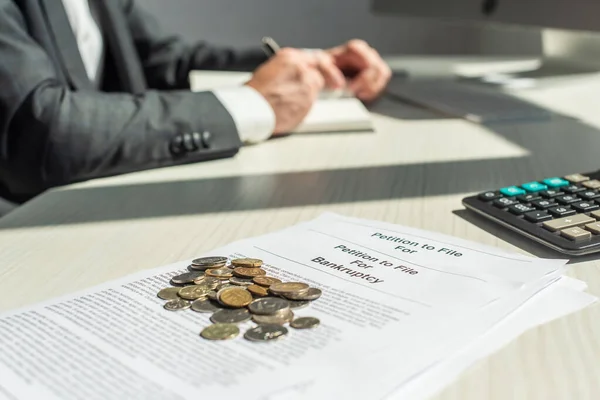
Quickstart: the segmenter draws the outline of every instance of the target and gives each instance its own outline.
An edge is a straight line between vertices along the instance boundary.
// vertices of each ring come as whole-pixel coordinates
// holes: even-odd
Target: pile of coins
[[[317,318],[309,317],[295,318],[293,310],[305,307],[322,295],[321,290],[300,282],[283,282],[276,278],[267,276],[266,271],[262,268],[263,260],[248,258],[233,259],[229,266],[227,257],[204,257],[193,260],[188,268],[189,272],[171,278],[172,287],[165,288],[158,292],[158,297],[167,301],[164,306],[165,310],[176,311],[188,309],[202,313],[212,313],[210,319],[214,324],[203,329],[200,335],[207,340],[224,340],[236,338],[241,333],[238,324],[252,320],[258,325],[244,332],[244,338],[251,341],[270,341],[282,338],[289,332],[284,325],[288,324],[295,329],[308,329],[317,327],[320,322]]]

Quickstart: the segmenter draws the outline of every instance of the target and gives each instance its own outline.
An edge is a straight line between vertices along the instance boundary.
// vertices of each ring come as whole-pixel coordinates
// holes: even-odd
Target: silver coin
[[[200,284],[201,285],[208,287],[214,290],[220,286],[222,281],[216,278],[210,277],[205,277]]]
[[[218,292],[224,289],[235,288],[239,288],[239,286],[233,285],[228,283],[224,283],[216,287],[216,291]]]
[[[204,273],[199,271],[194,271],[196,272],[189,272],[178,275],[171,278],[171,282],[174,284],[186,284],[193,283],[195,279],[196,279],[204,275]]]
[[[252,279],[248,279],[236,277],[233,277],[229,279],[229,282],[234,285],[241,286],[249,286],[255,283],[253,281]]]
[[[264,324],[250,329],[244,334],[244,338],[251,341],[269,341],[276,340],[280,339],[285,336],[288,332],[287,328],[277,324]]]
[[[213,290],[214,291],[209,292],[207,296],[210,300],[217,301],[217,292]]]
[[[307,307],[310,303],[310,301],[289,300],[288,300],[291,309],[299,309]]]
[[[241,323],[250,320],[251,316],[247,309],[222,309],[215,312],[210,318],[212,322],[217,323]]]
[[[175,311],[182,310],[190,308],[190,302],[182,299],[177,299],[179,300],[172,300],[165,303],[164,308],[167,310],[171,311]]]
[[[252,318],[255,323],[260,324],[274,324],[283,325],[292,321],[294,317],[294,313],[289,309],[277,313],[273,315],[253,315]]]
[[[278,312],[289,308],[289,301],[281,298],[271,297],[266,297],[255,300],[248,306],[249,310],[254,314],[265,315],[272,315]]]
[[[192,310],[197,312],[204,313],[213,313],[222,309],[217,303],[211,300],[201,299],[200,299],[193,302],[192,301],[191,308]]]
[[[316,318],[312,317],[303,317],[293,320],[290,324],[290,326],[296,329],[309,329],[317,327],[320,323],[320,320]]]
[[[214,268],[218,267],[227,263],[227,257],[218,256],[215,256],[211,257],[203,257],[192,260],[192,265],[200,267],[204,266],[208,266]]]
[[[309,288],[307,292],[303,293],[304,292],[296,293],[286,293],[282,295],[285,297],[291,300],[308,301],[312,301],[317,299],[321,297],[322,293],[323,292],[319,289],[315,288]]]

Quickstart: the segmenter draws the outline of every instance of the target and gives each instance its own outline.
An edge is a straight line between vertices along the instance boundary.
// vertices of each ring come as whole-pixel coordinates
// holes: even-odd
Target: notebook
[[[336,132],[373,131],[373,125],[370,113],[361,101],[343,91],[324,91],[319,98],[305,119],[292,133]],[[190,83],[193,91],[213,90],[222,87],[229,87],[242,85],[250,79],[251,74],[242,72],[202,71],[195,71],[190,74]]]

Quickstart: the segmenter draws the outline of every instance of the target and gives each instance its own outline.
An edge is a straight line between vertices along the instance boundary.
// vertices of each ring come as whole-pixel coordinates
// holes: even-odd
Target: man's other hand
[[[349,79],[348,89],[354,93],[360,99],[366,101],[372,101],[385,89],[392,75],[390,68],[383,60],[377,51],[371,47],[364,41],[356,39],[348,42],[340,46],[325,51],[331,55],[335,64]]]
[[[255,71],[251,79],[246,84],[260,93],[272,107],[276,116],[275,134],[287,133],[297,127],[307,115],[325,85],[335,79],[331,74],[335,74],[324,62],[321,58],[311,53],[289,48],[284,48]]]

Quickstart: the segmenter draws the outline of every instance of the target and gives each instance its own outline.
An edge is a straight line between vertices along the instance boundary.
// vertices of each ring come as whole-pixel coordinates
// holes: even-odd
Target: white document
[[[371,115],[361,101],[354,97],[350,97],[342,91],[324,91],[302,123],[291,133],[331,132],[372,131],[373,125]],[[249,80],[252,74],[240,72],[201,71],[203,72],[193,72],[190,76],[191,87],[195,91],[212,90],[220,88],[238,86],[242,85]]]
[[[544,324],[587,307],[597,302],[597,298],[587,293],[582,292],[586,285],[582,282],[563,277],[560,282],[548,289],[538,294],[518,310],[489,331],[453,356],[446,359],[423,372],[391,395],[388,399],[411,400],[426,399],[434,395],[453,382],[465,370],[479,360],[494,353],[528,330]]]
[[[312,331],[291,331],[287,338],[275,343],[251,343],[240,337],[228,342],[210,342],[199,338],[199,332],[210,323],[207,314],[165,311],[155,293],[167,285],[170,277],[185,271],[188,261],[133,275],[80,293],[0,316],[0,392],[11,398],[103,399],[110,398],[179,399],[205,397],[260,399],[273,399],[286,392],[298,398],[310,395],[310,399],[353,398],[383,398],[398,389],[396,385],[408,380],[446,355],[457,351],[453,344],[478,336],[483,328],[498,321],[562,274],[565,261],[529,258],[445,236],[384,223],[326,214],[316,220],[260,237],[237,242],[210,253],[232,257],[249,256],[263,259],[268,274],[289,281],[303,281],[324,290],[323,297],[306,309],[298,310],[297,315],[319,317],[323,325]],[[469,318],[479,315],[483,306],[490,311],[481,321],[470,322]],[[391,381],[377,381],[379,376],[394,376]],[[241,325],[243,331],[252,324]]]

